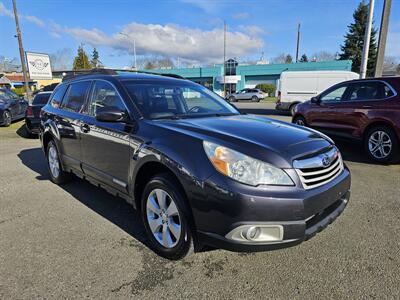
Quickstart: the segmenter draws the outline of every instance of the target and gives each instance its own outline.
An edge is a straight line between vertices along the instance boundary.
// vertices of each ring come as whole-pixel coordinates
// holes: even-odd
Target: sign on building
[[[30,78],[32,79],[36,79],[40,80],[43,79],[52,79],[52,73],[49,55],[47,54],[30,52],[26,52],[26,56]]]

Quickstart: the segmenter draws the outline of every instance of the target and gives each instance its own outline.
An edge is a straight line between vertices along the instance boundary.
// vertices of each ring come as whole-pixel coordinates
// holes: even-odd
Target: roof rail
[[[185,79],[185,78],[181,76],[176,74],[164,73],[159,73],[148,71],[134,70],[118,69],[96,68],[95,69],[75,70],[72,71],[68,74],[63,77],[62,81],[64,81],[77,77],[91,75],[117,75],[121,73],[135,73],[148,74],[169,77],[181,79]]]

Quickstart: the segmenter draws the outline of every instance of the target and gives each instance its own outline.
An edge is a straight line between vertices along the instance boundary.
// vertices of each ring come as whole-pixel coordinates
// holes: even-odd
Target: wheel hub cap
[[[158,243],[167,248],[173,248],[179,241],[181,234],[181,219],[174,199],[165,191],[161,189],[154,189],[149,195],[147,199],[146,210],[146,216],[151,232]]]
[[[49,148],[48,159],[48,160],[50,171],[53,177],[57,178],[59,175],[59,164],[57,152],[53,145]]]
[[[371,154],[376,158],[380,159],[385,158],[391,153],[392,147],[392,142],[390,137],[386,132],[382,131],[377,131],[372,134],[371,135],[368,142],[368,147]]]

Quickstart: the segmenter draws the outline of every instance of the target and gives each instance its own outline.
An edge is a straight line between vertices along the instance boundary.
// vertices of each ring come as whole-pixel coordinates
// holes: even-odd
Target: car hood
[[[291,168],[294,159],[319,151],[330,146],[331,142],[317,132],[306,128],[260,116],[250,115],[233,115],[235,116],[218,117],[198,118],[175,120],[161,120],[153,121],[155,125],[187,135],[191,135],[200,139],[223,145],[248,155],[284,168]]]

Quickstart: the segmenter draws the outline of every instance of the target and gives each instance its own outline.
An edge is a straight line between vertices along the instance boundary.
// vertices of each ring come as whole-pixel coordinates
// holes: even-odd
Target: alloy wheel
[[[303,119],[299,118],[297,120],[296,118],[295,124],[299,125],[300,126],[305,126],[305,123]]]
[[[10,112],[6,111],[4,113],[4,124],[5,126],[9,126],[10,125],[12,120],[11,121],[11,116]]]
[[[52,175],[54,178],[58,178],[60,174],[60,170],[58,156],[57,151],[54,146],[50,146],[49,150],[48,151],[48,160],[50,171]]]
[[[380,130],[372,133],[369,138],[368,143],[368,149],[372,156],[378,159],[383,159],[389,156],[391,152],[392,148],[392,141],[390,137],[386,132]]]
[[[153,235],[157,242],[166,248],[172,248],[178,244],[181,234],[182,229],[181,224],[181,219],[179,211],[173,198],[165,191],[161,189],[153,189],[150,193],[147,199],[146,208],[146,215],[149,227]]]

